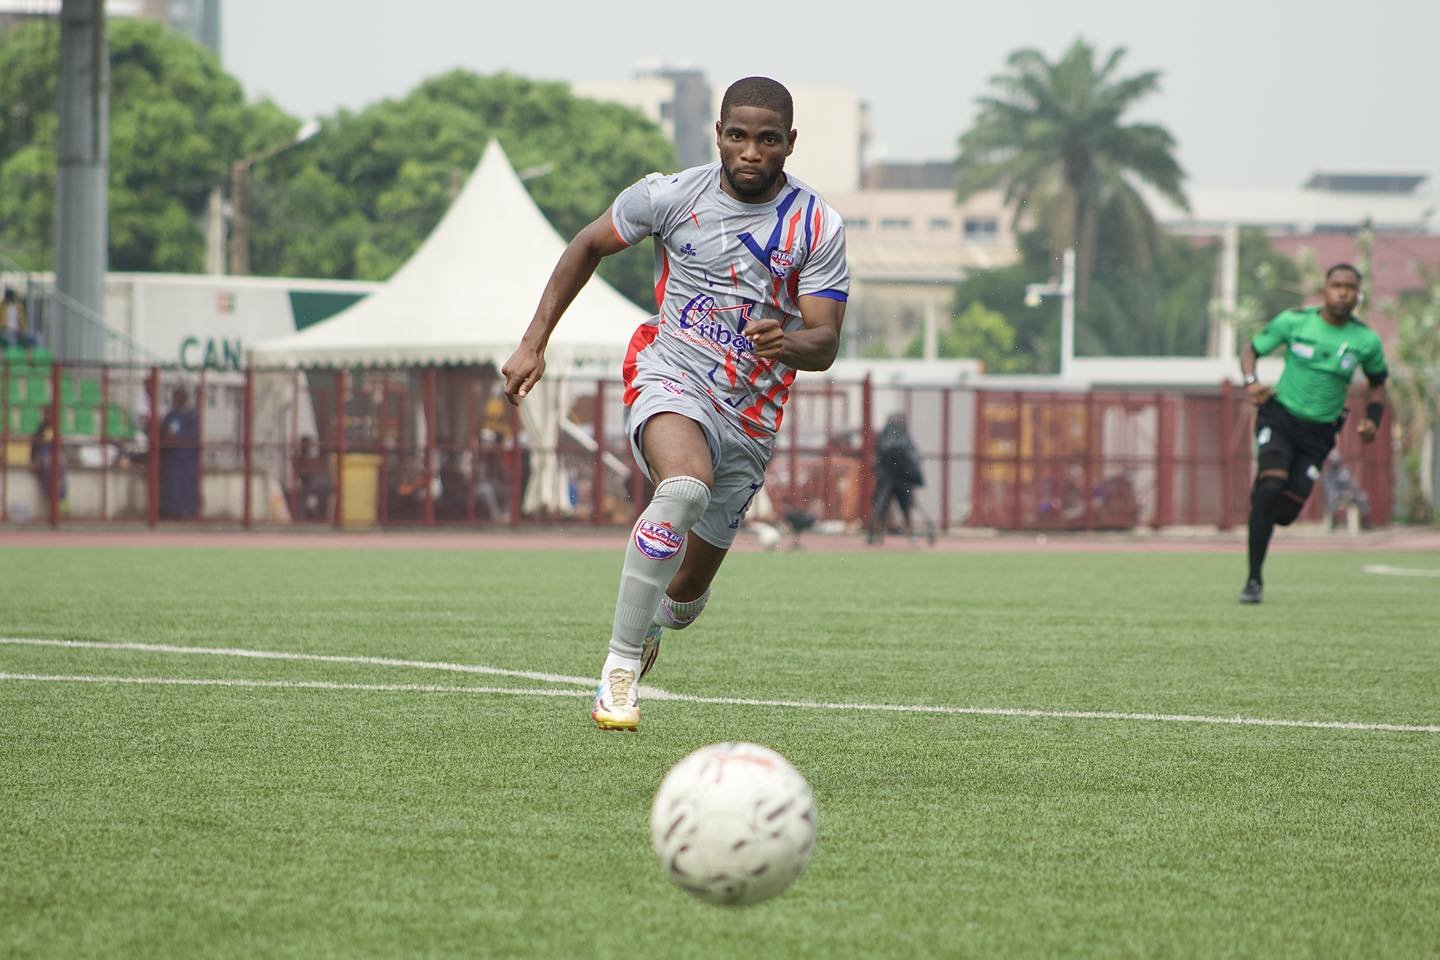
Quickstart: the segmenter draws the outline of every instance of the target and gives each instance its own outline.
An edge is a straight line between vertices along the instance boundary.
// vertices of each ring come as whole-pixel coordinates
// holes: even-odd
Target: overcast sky
[[[855,4],[806,0],[769,4],[560,0],[511,4],[492,0],[226,0],[223,6],[223,60],[252,98],[267,96],[302,119],[405,95],[426,77],[460,67],[483,73],[505,70],[536,78],[566,80],[625,80],[647,59],[703,68],[713,87],[747,74],[767,74],[795,86],[851,86],[870,104],[876,155],[898,160],[953,157],[955,139],[974,117],[974,99],[1017,47],[1034,46],[1053,59],[1078,35],[1101,48],[1128,47],[1127,74],[1154,68],[1163,71],[1163,90],[1140,106],[1131,119],[1159,121],[1175,135],[1191,184],[1216,186],[1298,186],[1316,169],[1440,172],[1440,46],[1440,4],[1429,0],[1210,0],[1187,3],[1157,0],[874,0]]]

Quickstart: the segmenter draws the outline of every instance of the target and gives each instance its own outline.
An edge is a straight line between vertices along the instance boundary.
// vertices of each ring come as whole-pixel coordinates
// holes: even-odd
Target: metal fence
[[[617,380],[564,380],[552,439],[533,438],[517,410],[504,402],[491,367],[225,372],[111,365],[61,365],[42,350],[10,350],[0,368],[3,456],[0,462],[0,522],[15,525],[127,521],[255,526],[326,525],[349,527],[628,524],[646,501],[647,481],[635,470],[623,428],[622,390]],[[979,387],[915,387],[809,377],[799,380],[786,408],[759,511],[801,511],[854,529],[868,520],[875,435],[889,414],[904,413],[922,456],[926,483],[915,492],[918,508],[942,530],[964,525],[1016,530],[1096,530],[1183,525],[1227,528],[1245,521],[1253,465],[1252,414],[1242,391],[1223,383],[1210,390],[1045,392]],[[1390,444],[1361,445],[1348,429],[1338,451],[1370,499],[1374,524],[1390,522],[1392,471]],[[1306,519],[1319,519],[1324,509],[1317,494],[1306,507]]]

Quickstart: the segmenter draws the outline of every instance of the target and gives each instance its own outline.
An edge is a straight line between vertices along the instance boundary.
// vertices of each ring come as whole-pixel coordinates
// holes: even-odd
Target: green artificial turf
[[[699,625],[668,637],[651,682],[675,694],[857,705],[844,709],[645,700],[638,735],[593,731],[583,683],[390,665],[0,644],[0,673],[19,675],[330,682],[339,688],[201,686],[0,680],[0,956],[890,957],[941,956],[1434,956],[1440,949],[1440,733],[1225,725],[1194,722],[879,712],[858,705],[891,704],[1427,725],[1440,724],[1440,580],[1365,575],[1365,563],[1440,567],[1434,555],[1281,553],[1271,560],[1263,606],[1237,605],[1243,558],[1211,554],[974,555],[778,553],[732,556]],[[589,679],[603,658],[620,557],[606,553],[56,548],[0,549],[0,636],[448,662]],[[648,844],[648,805],[663,774],[692,748],[720,740],[755,740],[780,750],[810,779],[820,816],[811,869],[776,901],[737,911],[700,905],[665,880]],[[502,688],[511,694],[348,689],[358,683]]]

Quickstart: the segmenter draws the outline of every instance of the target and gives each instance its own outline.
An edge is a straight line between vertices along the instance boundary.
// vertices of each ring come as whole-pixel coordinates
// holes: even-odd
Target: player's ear
[[[797,130],[791,129],[788,135],[788,140],[789,144],[786,153],[786,157],[790,156],[793,152],[798,134]]]

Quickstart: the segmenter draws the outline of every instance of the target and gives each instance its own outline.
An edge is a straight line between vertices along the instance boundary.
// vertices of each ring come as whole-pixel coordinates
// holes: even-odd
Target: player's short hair
[[[728,87],[722,99],[720,110],[720,122],[724,123],[735,106],[750,106],[771,110],[778,113],[788,131],[793,122],[793,101],[790,93],[782,84],[768,77],[752,76],[737,80]]]
[[[1342,262],[1329,267],[1325,273],[1325,280],[1328,282],[1331,277],[1335,272],[1343,270],[1354,273],[1358,282],[1363,281],[1363,276],[1359,270],[1351,264],[1346,262]]]

